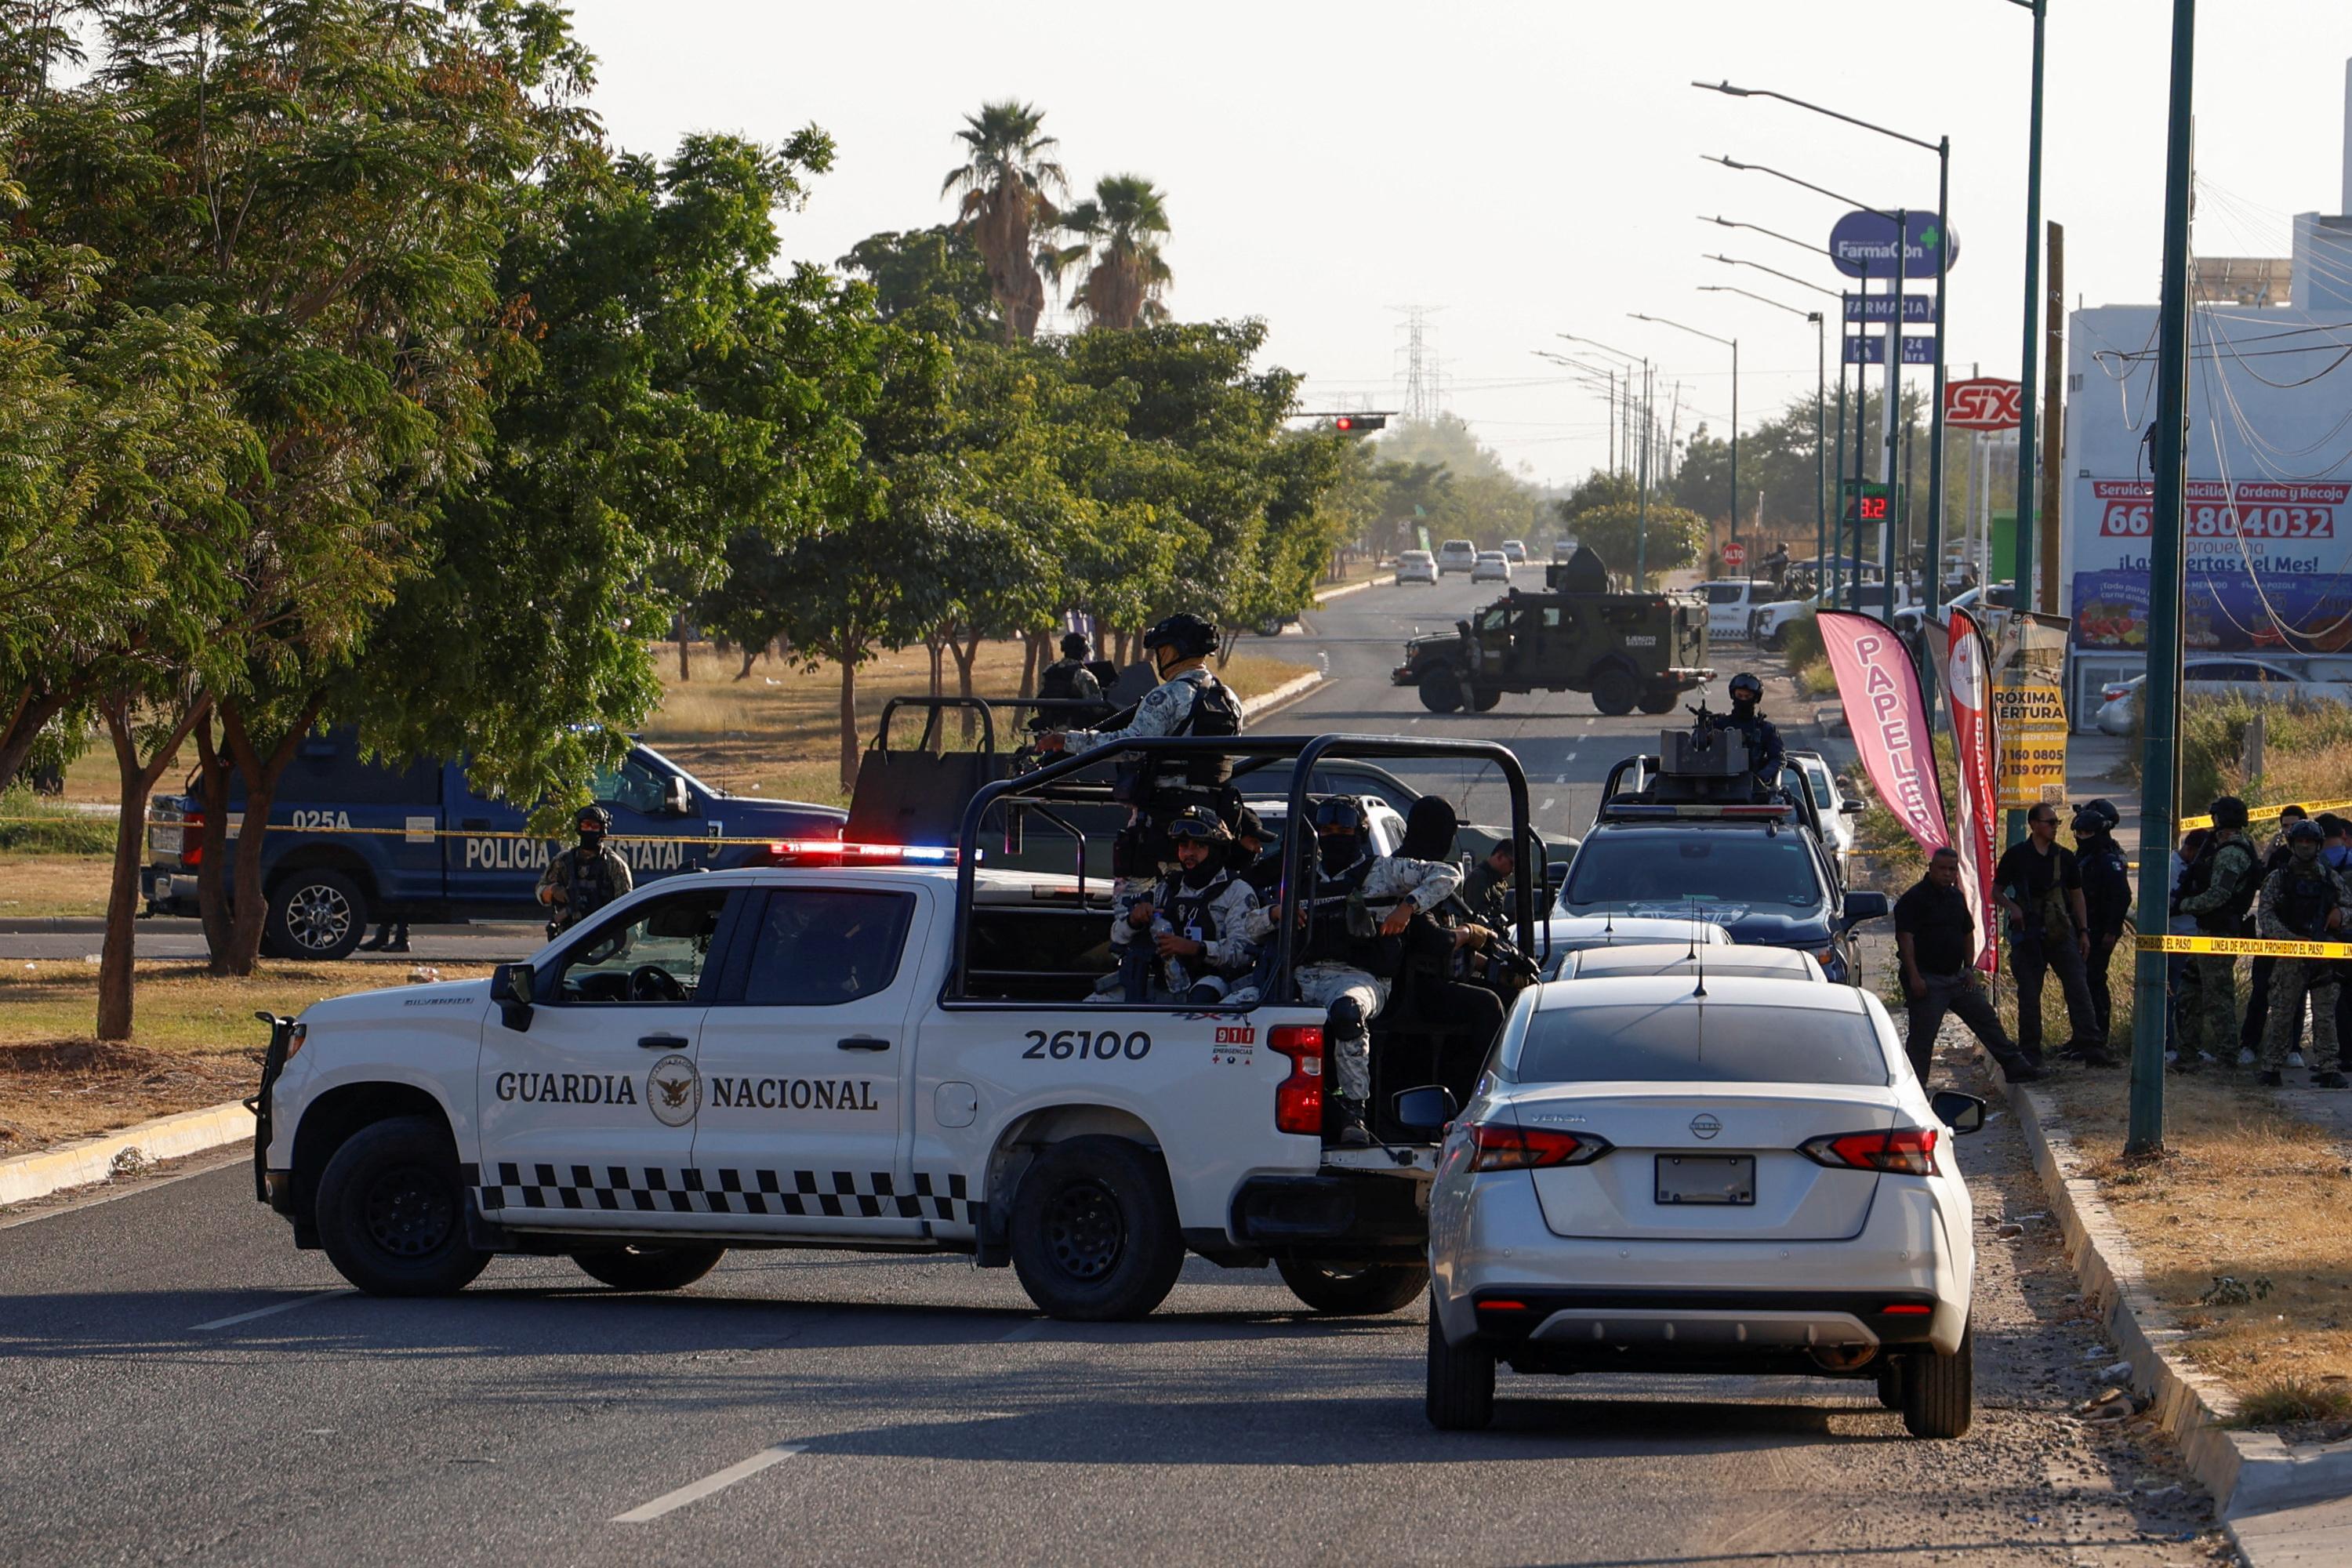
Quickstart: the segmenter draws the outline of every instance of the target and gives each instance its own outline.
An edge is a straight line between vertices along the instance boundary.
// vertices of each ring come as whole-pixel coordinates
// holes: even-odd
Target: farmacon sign
[[[2345,510],[2352,484],[2192,480],[2186,487],[2183,640],[2189,650],[2277,650],[2288,646],[2277,621],[2309,633],[2296,646],[2333,653],[2352,647],[2352,577],[2346,574]],[[2138,650],[2146,646],[2154,507],[2153,484],[2144,479],[2091,479],[2079,481],[2078,502],[2087,504],[2075,529],[2072,606],[2077,647]]]
[[[2044,681],[2002,680],[1995,684],[1992,694],[1993,728],[1998,756],[1998,796],[2002,808],[2021,809],[2044,803],[2062,804],[2065,797],[2065,771],[2068,728],[2063,692],[2057,685]]]

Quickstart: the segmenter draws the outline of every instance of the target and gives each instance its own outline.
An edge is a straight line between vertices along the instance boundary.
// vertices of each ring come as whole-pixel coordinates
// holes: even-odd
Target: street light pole
[[[2042,251],[2042,184],[2046,0],[2011,0],[2030,10],[2033,17],[2026,205],[2026,237],[2019,439],[2014,528],[2016,602],[2021,608],[2050,610],[2053,605],[2035,594],[2033,541],[2036,519],[2037,428]],[[2013,843],[2022,837],[2021,815],[2011,813],[2009,839]],[[2053,584],[2044,590],[2054,598]]]
[[[1817,458],[1816,593],[1826,569],[1827,522],[1825,389],[1825,312],[1805,311],[1761,295],[1732,286],[1699,285],[1700,291],[1730,292],[1800,317],[1817,327],[1816,449]],[[1717,257],[1711,259],[1726,260],[1730,258]]]
[[[1675,327],[1679,330],[1730,348],[1732,355],[1732,402],[1730,449],[1730,540],[1736,543],[1738,538],[1738,341],[1717,336],[1673,321],[1629,311],[1631,319]]]
[[[2163,871],[2174,837],[2186,469],[2194,0],[2174,0],[2162,279],[2157,336],[2157,408],[2153,428],[2154,523],[2149,562],[2149,617],[2142,773],[2137,929],[2147,935],[2166,930],[2168,912],[2168,881]],[[2163,1139],[2166,1000],[2166,955],[2142,948],[2136,952],[2134,1029],[2126,1154],[2159,1152]]]

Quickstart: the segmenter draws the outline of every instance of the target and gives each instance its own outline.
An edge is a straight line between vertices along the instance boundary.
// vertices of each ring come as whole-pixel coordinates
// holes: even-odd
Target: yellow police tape
[[[2323,813],[2352,811],[2352,800],[2327,800],[2249,807],[2249,822],[2273,820],[2278,817],[2288,805],[2300,805],[2306,813],[2315,817]],[[2178,825],[2182,831],[2210,826],[2213,821],[2210,815],[2181,816]]]
[[[2278,939],[2162,935],[2140,935],[2135,940],[2137,951],[2231,956],[2248,955],[2317,959],[2352,959],[2352,942],[2317,942]]]
[[[523,831],[302,826],[272,823],[265,826],[266,833],[322,834],[398,837],[417,843],[435,838],[514,839],[562,843],[562,835],[549,836]],[[614,833],[606,837],[614,843],[661,843],[673,841],[709,845],[772,845],[784,840],[774,835],[746,837],[685,835],[634,835]],[[36,817],[0,816],[0,824],[57,824],[77,820],[71,817],[45,816]],[[89,820],[105,822],[105,817],[92,816]],[[822,840],[792,840],[795,842],[825,842]],[[237,837],[236,829],[228,837]]]

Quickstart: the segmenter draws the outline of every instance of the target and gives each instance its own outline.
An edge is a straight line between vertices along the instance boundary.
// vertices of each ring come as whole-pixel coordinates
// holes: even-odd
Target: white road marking
[[[299,1309],[328,1298],[353,1293],[341,1288],[310,1291],[301,1296],[263,1308],[193,1325],[186,1332],[199,1332],[217,1330]]]
[[[1553,808],[1556,797],[1546,797],[1541,803],[1538,808],[1539,811],[1549,812]]]
[[[1561,774],[1556,775],[1553,781],[1556,784],[1564,784],[1569,782],[1565,774]]]
[[[1579,753],[1573,751],[1571,751],[1566,754],[1566,760],[1571,762],[1575,761]]]
[[[1039,1318],[1024,1322],[1000,1338],[999,1343],[1012,1343],[1028,1342],[1035,1339],[1049,1326],[1049,1320]]]
[[[671,1492],[666,1493],[639,1507],[614,1517],[611,1522],[646,1523],[687,1505],[714,1494],[803,1451],[803,1444],[782,1444],[767,1448],[747,1459]]]

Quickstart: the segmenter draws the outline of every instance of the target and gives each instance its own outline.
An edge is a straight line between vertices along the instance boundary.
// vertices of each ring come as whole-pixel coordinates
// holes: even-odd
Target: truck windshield
[[[1813,859],[1800,830],[1710,825],[1703,826],[1606,827],[1587,837],[1576,857],[1560,900],[1566,909],[1578,914],[1612,906],[1640,903],[1765,905],[1811,910],[1823,904],[1824,895]]]

